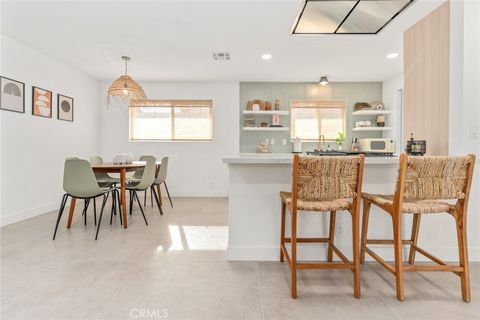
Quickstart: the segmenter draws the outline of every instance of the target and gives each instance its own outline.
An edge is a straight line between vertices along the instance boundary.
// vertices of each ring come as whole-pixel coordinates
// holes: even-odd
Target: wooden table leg
[[[125,187],[126,181],[126,169],[124,168],[122,168],[120,172],[121,188],[121,198],[122,212],[124,228],[127,229],[127,218],[126,211],[127,213],[126,200],[126,185]]]
[[[71,196],[71,201],[69,210],[69,214],[67,224],[67,229],[70,229],[73,217],[76,202],[76,198],[72,197]]]

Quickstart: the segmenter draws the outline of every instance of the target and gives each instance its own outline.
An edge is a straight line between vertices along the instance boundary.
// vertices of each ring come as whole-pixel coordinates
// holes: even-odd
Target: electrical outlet
[[[275,139],[271,138],[273,139],[270,139],[270,143],[271,145],[275,145]]]
[[[470,138],[473,139],[477,139],[479,135],[479,126],[477,125],[474,125],[470,126]]]
[[[267,144],[271,144],[270,143],[269,139],[265,139],[265,143]]]
[[[343,226],[341,224],[337,224],[335,232],[336,235],[342,235],[344,230],[343,231]]]
[[[285,140],[284,138],[282,141],[283,146],[286,146],[287,142],[286,138]]]

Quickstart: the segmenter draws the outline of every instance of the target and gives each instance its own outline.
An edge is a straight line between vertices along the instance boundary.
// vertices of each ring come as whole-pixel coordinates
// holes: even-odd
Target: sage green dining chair
[[[66,204],[69,197],[86,200],[84,212],[86,218],[86,210],[91,199],[94,199],[100,196],[103,196],[103,200],[95,238],[97,241],[101,220],[106,202],[112,189],[110,188],[101,188],[98,184],[96,178],[89,162],[85,160],[76,158],[67,158],[64,165],[64,169],[63,188],[65,193],[62,198],[61,204],[57,218],[53,238],[55,240],[59,224]],[[73,211],[71,211],[69,218],[69,224],[72,218]],[[95,207],[93,211],[97,211]]]
[[[159,170],[153,185],[152,186],[152,190],[156,187],[157,187],[158,195],[161,200],[160,186],[162,184],[164,184],[165,189],[167,193],[171,207],[173,207],[173,205],[169,192],[166,182],[167,175],[168,169],[168,157],[163,157],[161,161],[160,169]],[[153,205],[153,198],[152,200],[152,207]]]
[[[108,186],[108,185],[120,183],[120,179],[112,177],[105,172],[94,172],[94,174],[96,178],[98,183],[103,186]],[[103,164],[103,158],[99,156],[91,156],[90,158],[90,162],[92,165],[96,165]]]
[[[132,180],[126,185],[126,189],[130,192],[130,205],[129,209],[130,211],[130,215],[132,214],[133,204],[134,200],[136,200],[140,208],[142,214],[145,221],[146,225],[148,225],[147,219],[146,219],[143,208],[138,196],[138,191],[144,191],[151,187],[155,179],[156,165],[156,158],[152,156],[142,156],[141,161],[145,161],[147,163],[143,169],[142,175],[140,180]],[[157,194],[154,189],[154,196],[160,211],[161,209]]]

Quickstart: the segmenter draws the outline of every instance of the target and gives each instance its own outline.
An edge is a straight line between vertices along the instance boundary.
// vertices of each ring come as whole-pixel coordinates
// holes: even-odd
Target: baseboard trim
[[[227,248],[226,261],[279,261],[279,247],[229,247]],[[325,245],[303,245],[297,250],[298,260],[317,260],[321,257],[326,257],[327,251]],[[434,247],[422,246],[422,248],[430,252],[434,253],[445,261],[450,261],[454,262],[458,261],[458,251],[456,247]],[[394,257],[393,252],[393,247],[383,246],[372,246],[372,250],[387,261],[393,261]],[[480,247],[469,247],[469,258],[470,262],[480,262]],[[338,247],[350,260],[351,258],[351,247]],[[418,253],[416,255],[416,261],[423,262],[431,261]],[[408,247],[405,245],[403,254],[405,262],[408,258]],[[366,255],[366,261],[374,261],[370,256]]]
[[[25,220],[56,210],[60,207],[60,202],[53,202],[48,204],[47,204],[33,208],[31,208],[24,210],[11,214],[5,216],[1,216],[0,226],[4,226],[8,225]]]
[[[228,197],[228,191],[218,190],[203,190],[189,191],[171,190],[169,194],[173,197]],[[162,189],[162,197],[166,197],[167,196],[166,192]]]

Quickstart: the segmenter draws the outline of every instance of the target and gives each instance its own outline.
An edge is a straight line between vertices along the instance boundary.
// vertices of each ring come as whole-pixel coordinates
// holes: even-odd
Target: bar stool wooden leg
[[[333,259],[333,251],[332,246],[334,242],[335,225],[336,221],[336,211],[331,211],[330,214],[330,221],[329,232],[328,251],[327,261],[332,263]]]
[[[281,208],[281,222],[280,249],[280,262],[284,262],[284,255],[283,250],[282,248],[285,242],[285,228],[286,204],[285,204],[282,199]]]
[[[296,254],[297,246],[297,214],[296,210],[292,210],[295,211],[291,213],[291,225],[292,229],[291,234],[291,297],[294,299],[298,298],[297,297],[297,258]]]
[[[360,268],[359,245],[359,209],[354,209],[352,213],[352,236],[353,262],[356,268],[353,270],[354,284],[354,298],[360,298],[361,294],[361,289]]]
[[[366,245],[368,229],[369,217],[371,202],[364,199],[363,204],[362,228],[361,238],[360,259],[360,263],[364,264],[365,258]]]
[[[408,264],[414,264],[415,260],[415,254],[416,252],[414,248],[417,244],[419,231],[420,222],[421,218],[421,214],[414,214],[412,228],[411,240],[412,242],[410,246],[409,258],[408,262],[410,263]]]
[[[394,212],[392,217],[393,223],[394,249],[395,255],[395,267],[396,287],[397,299],[401,301],[404,299],[404,290],[403,271],[402,267],[403,263],[402,258],[402,243],[401,212]]]
[[[462,214],[457,215],[456,219],[457,237],[458,241],[460,266],[463,267],[463,272],[460,273],[461,281],[462,299],[466,302],[470,302],[471,300],[470,286],[469,269],[467,242],[466,217],[465,219],[463,212]]]

